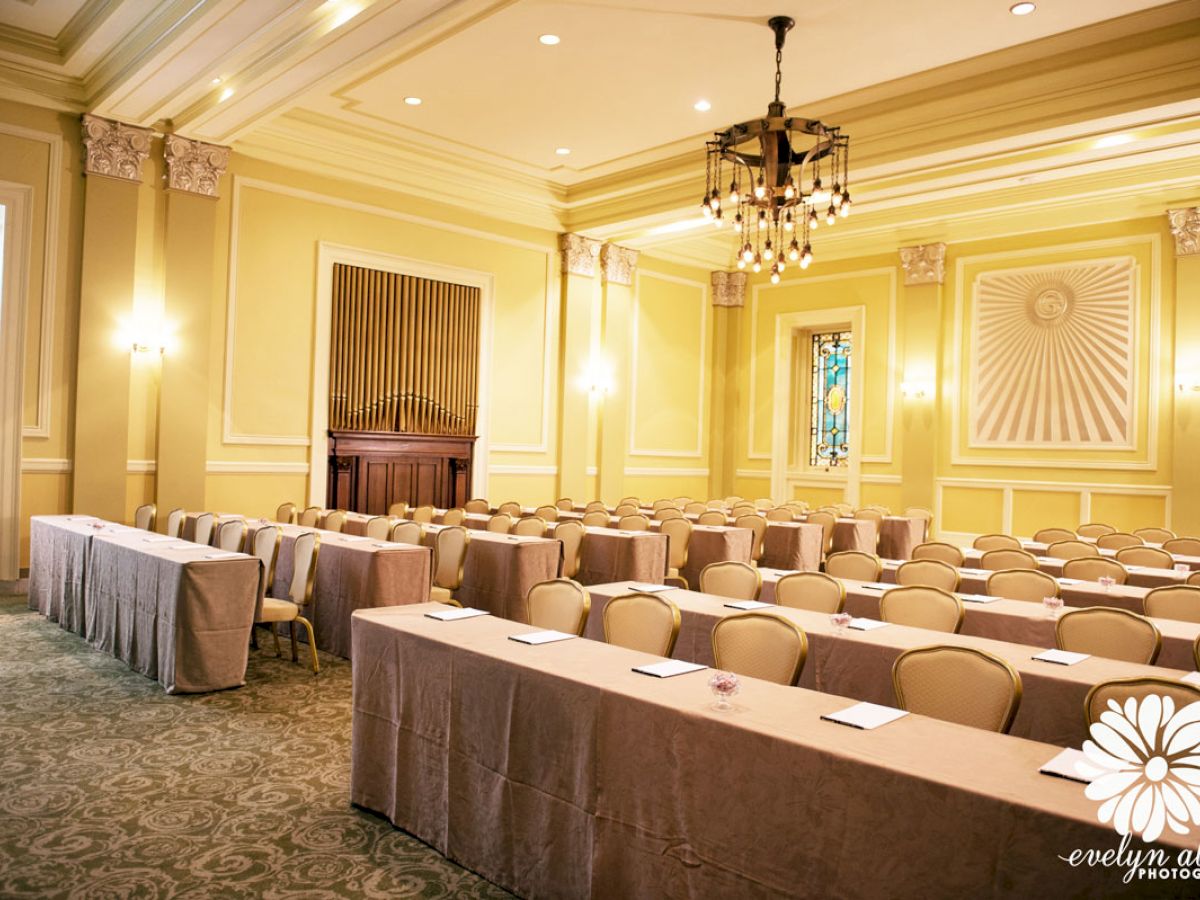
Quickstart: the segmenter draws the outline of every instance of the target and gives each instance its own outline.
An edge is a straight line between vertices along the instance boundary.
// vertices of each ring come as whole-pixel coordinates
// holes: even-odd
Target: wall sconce
[[[611,368],[603,359],[593,358],[586,366],[578,381],[580,388],[593,395],[603,396],[613,391],[614,386]]]
[[[1176,380],[1177,390],[1181,393],[1189,393],[1200,392],[1200,372],[1177,373]]]
[[[130,317],[122,323],[115,334],[115,343],[117,347],[128,352],[135,358],[144,359],[155,356],[161,357],[169,348],[170,340],[166,328],[152,316],[142,316]]]
[[[141,343],[134,341],[130,346],[131,353],[136,354],[148,354],[157,352],[160,356],[164,353],[165,348],[161,343],[156,345],[151,343]]]
[[[930,381],[919,381],[915,380],[902,382],[901,387],[901,391],[904,396],[909,398],[920,399],[928,397],[933,398],[935,391],[935,385]]]

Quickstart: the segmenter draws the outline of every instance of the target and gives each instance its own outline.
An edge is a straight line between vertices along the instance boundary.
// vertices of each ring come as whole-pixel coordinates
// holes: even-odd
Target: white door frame
[[[778,503],[791,499],[793,486],[800,482],[813,486],[826,482],[830,488],[844,489],[845,502],[855,506],[859,503],[861,484],[861,463],[864,384],[862,361],[866,340],[866,306],[854,306],[810,310],[779,314],[775,320],[775,342],[772,420],[771,495]],[[847,323],[852,336],[852,359],[849,389],[851,433],[849,444],[849,464],[844,470],[827,473],[810,469],[800,474],[788,471],[788,438],[792,431],[791,416],[796,405],[792,399],[794,386],[791,382],[794,358],[794,338],[797,331],[811,331]]]
[[[318,242],[317,298],[315,312],[309,488],[309,504],[324,507],[327,495],[329,375],[333,280],[333,266],[340,263],[478,288],[481,293],[476,427],[477,439],[475,443],[472,471],[472,496],[487,496],[488,478],[488,430],[490,410],[490,383],[494,301],[494,277],[491,273],[450,266],[326,242]]]
[[[10,581],[19,578],[20,491],[24,396],[24,373],[29,261],[31,250],[31,208],[34,190],[30,186],[0,181],[0,206],[4,206],[3,245],[0,249],[3,273],[0,282],[0,537],[0,580]]]

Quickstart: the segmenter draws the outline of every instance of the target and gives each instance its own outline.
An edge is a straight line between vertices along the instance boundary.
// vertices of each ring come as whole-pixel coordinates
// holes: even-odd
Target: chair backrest
[[[1100,549],[1117,550],[1129,547],[1144,546],[1144,540],[1136,535],[1130,533],[1115,532],[1101,536],[1095,540],[1095,546]]]
[[[988,595],[1017,600],[1039,603],[1046,597],[1055,597],[1059,595],[1060,587],[1056,579],[1049,575],[1036,569],[1006,569],[993,572],[988,578],[986,584],[986,591]]]
[[[1027,551],[1020,549],[1003,548],[984,551],[981,557],[980,567],[985,570],[1020,569],[1038,569],[1039,565],[1035,556]]]
[[[773,499],[769,498],[759,498],[754,501],[755,507],[760,510],[766,510],[774,507],[777,505]]]
[[[618,501],[618,505],[631,505],[636,508],[640,508],[640,499],[636,496],[630,495],[622,498]]]
[[[641,508],[635,503],[622,502],[615,507],[613,514],[619,517],[627,515],[639,514]]]
[[[744,502],[744,498],[738,495],[730,495],[724,499],[724,504],[726,508],[731,508],[739,503]]]
[[[302,511],[298,518],[298,524],[303,527],[316,527],[322,511],[320,507],[315,506],[311,506]]]
[[[758,508],[751,503],[741,502],[731,507],[730,512],[731,517],[736,518],[743,515],[758,515]]]
[[[437,531],[434,542],[434,585],[450,591],[456,590],[461,586],[464,567],[470,541],[469,531],[463,526],[448,526]]]
[[[197,516],[195,521],[193,541],[199,544],[210,544],[213,536],[214,516],[211,512],[204,512]]]
[[[366,536],[377,541],[386,541],[389,536],[391,528],[391,520],[385,516],[375,516],[368,520],[365,531]]]
[[[774,521],[791,522],[795,520],[796,514],[792,509],[785,507],[776,507],[767,510],[765,516],[768,521]]]
[[[585,532],[583,523],[577,520],[561,521],[556,525],[553,536],[562,542],[563,548],[563,560],[562,573],[565,578],[574,578],[580,568],[582,542]]]
[[[1009,535],[999,534],[987,534],[976,537],[973,542],[973,548],[984,552],[1001,549],[1021,549],[1021,544],[1018,539]]]
[[[654,500],[651,507],[651,508],[654,513],[663,508],[672,507],[676,505],[674,499],[665,498]]]
[[[1200,538],[1188,537],[1179,537],[1163,542],[1163,549],[1173,554],[1188,556],[1200,556]]]
[[[582,524],[589,527],[607,527],[610,522],[610,517],[608,513],[602,510],[594,510],[584,513],[582,520]]]
[[[1134,529],[1132,533],[1141,538],[1148,543],[1161,544],[1176,537],[1175,533],[1169,529],[1158,527],[1145,527]]]
[[[1069,529],[1056,527],[1051,527],[1038,530],[1033,536],[1034,541],[1048,544],[1063,541],[1073,540],[1077,537],[1075,533]]]
[[[810,524],[817,524],[821,526],[823,530],[822,545],[822,553],[824,554],[830,551],[832,544],[832,538],[837,519],[836,513],[818,510],[807,514],[806,522]]]
[[[452,508],[447,510],[442,516],[442,524],[447,525],[459,525],[464,523],[466,518],[466,513],[465,508]]]
[[[587,503],[585,507],[585,512],[598,511],[607,513],[608,511],[604,501],[600,500],[594,500]]]
[[[409,518],[413,521],[424,523],[432,523],[434,516],[434,507],[431,505],[423,505],[417,507],[411,511]]]
[[[687,515],[699,515],[705,512],[708,508],[706,503],[698,501],[692,501],[684,505],[683,512]]]
[[[581,585],[569,578],[563,577],[539,583],[530,588],[526,598],[528,624],[538,628],[558,631],[570,634],[583,635],[591,607],[590,595]]]
[[[221,523],[217,530],[216,546],[222,550],[234,552],[243,552],[247,530],[246,521],[238,519],[230,519]]]
[[[1129,565],[1165,569],[1171,569],[1174,564],[1174,557],[1168,552],[1159,548],[1144,546],[1128,547],[1118,550],[1115,555],[1116,560],[1123,565]]]
[[[881,564],[879,559],[876,555],[859,551],[842,551],[828,555],[825,564],[825,572],[834,578],[843,578],[867,582],[877,582],[881,572]]]
[[[928,542],[917,545],[913,550],[912,559],[932,559],[941,561],[957,568],[964,565],[964,556],[960,547],[944,542]]]
[[[424,528],[421,523],[410,521],[399,521],[392,525],[389,537],[391,542],[419,545],[423,544],[424,534]]]
[[[497,513],[506,514],[514,518],[519,518],[522,514],[522,508],[521,504],[515,501],[506,501],[497,508]]]
[[[1200,570],[1195,570],[1187,578],[1185,583],[1188,585],[1200,586]]]
[[[543,505],[536,508],[533,514],[547,522],[557,521],[559,517],[559,509],[553,505]]]
[[[697,523],[701,525],[712,526],[726,526],[728,523],[728,519],[724,511],[720,510],[712,509],[699,514]]]
[[[698,589],[702,592],[739,600],[756,600],[761,590],[761,573],[754,567],[739,561],[726,560],[707,564],[700,573]]]
[[[861,520],[865,520],[874,522],[876,529],[876,542],[882,530],[884,516],[879,510],[871,508],[861,508],[853,512],[853,518]]]
[[[265,525],[257,528],[253,537],[251,550],[254,555],[263,562],[266,592],[271,593],[274,583],[277,557],[282,538],[282,529],[276,525]]]
[[[527,536],[544,537],[547,529],[547,524],[545,520],[538,516],[532,516],[520,519],[514,523],[511,529],[511,533],[516,535]]]
[[[809,510],[809,506],[805,501],[799,500],[790,500],[784,502],[783,506],[790,509],[794,512],[801,515],[805,513]]]
[[[603,619],[605,638],[608,643],[669,658],[673,651],[682,620],[678,607],[670,601],[656,594],[644,594],[634,593],[613,598],[604,608]]]
[[[323,525],[324,530],[335,532],[342,532],[344,528],[347,516],[346,511],[340,510],[333,510],[326,515]]]
[[[668,567],[677,571],[682,569],[687,565],[688,553],[693,527],[690,521],[682,517],[662,521],[660,532],[668,536]]]
[[[398,501],[390,504],[387,511],[387,515],[392,517],[405,518],[408,516],[409,507],[407,503],[403,501]]]
[[[574,511],[574,501],[570,498],[563,497],[557,500],[555,504],[560,511],[565,511],[569,512]]]
[[[678,518],[684,518],[684,514],[681,509],[674,507],[665,507],[658,510],[654,513],[654,519],[662,521]]]
[[[986,730],[1004,733],[1008,731],[1018,711],[1022,694],[1021,680],[1016,670],[1004,660],[988,652],[968,647],[946,646],[930,646],[907,650],[897,658],[892,668],[893,684],[898,705],[911,712]]]
[[[803,668],[808,652],[807,638],[803,630],[788,619],[758,611],[723,617],[714,627],[712,633],[712,647],[716,667],[741,675],[787,685],[795,685]]]
[[[180,537],[185,516],[185,510],[181,508],[176,508],[169,511],[168,516],[166,530],[166,535],[177,538]]]
[[[1127,577],[1127,572],[1123,566],[1114,560],[1100,557],[1085,557],[1068,560],[1064,565],[1062,576],[1087,581],[1097,581],[1102,577],[1111,577],[1116,584],[1125,584]]]
[[[490,512],[490,505],[488,500],[484,498],[474,498],[467,501],[464,507],[465,512],[472,513],[486,513]]]
[[[152,531],[155,529],[156,519],[156,505],[152,503],[141,505],[135,510],[134,521],[134,527],[141,530]]]
[[[1161,635],[1157,628],[1149,619],[1124,609],[1103,607],[1089,607],[1069,610],[1060,616],[1056,624],[1056,643],[1059,649],[1089,654],[1105,658],[1144,664],[1153,664],[1161,650]]]
[[[710,499],[705,505],[707,509],[725,510],[728,507],[724,499]]]
[[[880,603],[880,619],[890,623],[951,633],[958,633],[965,614],[962,600],[950,593],[935,587],[919,586],[896,587],[883,593]]]
[[[845,602],[845,588],[843,584],[825,573],[817,572],[799,572],[783,576],[776,585],[775,599],[778,605],[830,614],[842,612]]]
[[[735,527],[749,529],[753,534],[751,549],[751,559],[756,562],[761,559],[767,526],[767,520],[758,514],[744,514],[736,517],[734,521]]]
[[[298,517],[298,513],[296,504],[291,502],[285,502],[277,507],[275,515],[275,521],[284,524],[292,524],[296,522]]]
[[[1200,623],[1200,587],[1189,585],[1170,585],[1149,590],[1144,599],[1144,607],[1147,617],[1162,618]]]
[[[315,531],[307,531],[297,536],[293,546],[293,566],[288,598],[299,606],[304,607],[312,601],[320,546],[320,537]]]
[[[622,530],[645,531],[649,530],[649,518],[642,514],[633,514],[620,517],[618,521],[617,527]]]
[[[506,534],[511,532],[513,521],[512,517],[505,513],[497,513],[489,518],[486,524],[486,530],[489,532]]]
[[[1076,534],[1081,537],[1096,538],[1118,531],[1114,526],[1100,523],[1086,523],[1080,525],[1076,530]]]
[[[1090,689],[1085,699],[1085,716],[1089,727],[1101,719],[1103,712],[1110,711],[1129,717],[1125,708],[1126,702],[1131,699],[1139,701],[1150,695],[1162,696],[1164,704],[1169,700],[1173,709],[1163,713],[1159,720],[1165,722],[1176,712],[1200,700],[1200,687],[1184,682],[1164,677],[1144,676],[1128,678],[1114,679],[1098,683]]]
[[[896,572],[896,584],[903,586],[925,586],[936,587],[949,592],[958,591],[960,576],[957,568],[947,563],[934,559],[918,559],[901,563]]]

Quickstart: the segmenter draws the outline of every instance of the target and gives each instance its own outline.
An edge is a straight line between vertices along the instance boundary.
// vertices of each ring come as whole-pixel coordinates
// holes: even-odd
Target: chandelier
[[[766,266],[774,284],[790,262],[806,270],[812,261],[810,234],[819,228],[822,218],[829,227],[850,213],[851,200],[848,185],[848,135],[817,120],[788,117],[780,97],[782,52],[787,33],[795,24],[792,18],[778,15],[766,23],[774,31],[776,52],[775,96],[765,117],[737,124],[717,133],[706,145],[706,191],[702,204],[703,213],[719,228],[729,225],[734,233],[734,250],[737,268],[760,272]],[[797,142],[806,142],[806,135],[812,142],[808,149],[797,149]],[[723,197],[720,190],[728,182],[728,191]]]

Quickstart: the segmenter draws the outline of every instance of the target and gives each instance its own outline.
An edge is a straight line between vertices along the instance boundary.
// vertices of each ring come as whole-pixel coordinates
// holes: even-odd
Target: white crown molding
[[[72,472],[73,466],[71,459],[39,458],[24,458],[21,462],[21,474],[67,474]]]

